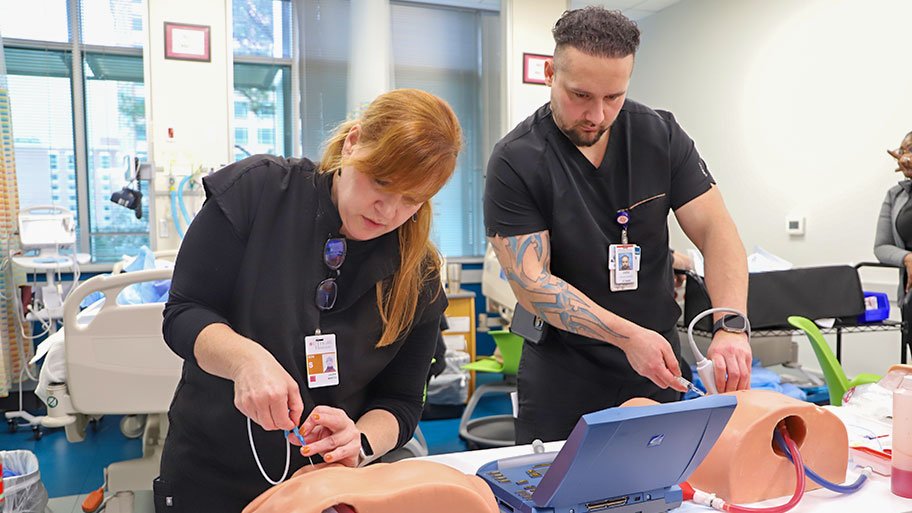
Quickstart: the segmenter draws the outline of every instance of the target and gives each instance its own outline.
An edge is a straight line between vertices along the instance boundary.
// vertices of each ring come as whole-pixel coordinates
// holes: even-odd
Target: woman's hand
[[[904,286],[904,290],[908,293],[912,287],[912,253],[907,253],[903,259],[903,263],[905,267],[907,278],[907,280]]]
[[[320,454],[327,464],[339,464],[349,467],[357,467],[361,448],[361,434],[353,422],[343,410],[321,405],[315,408],[300,428],[300,432],[308,444],[300,450],[304,457]]]
[[[268,431],[281,429],[290,430],[298,423],[303,412],[303,402],[298,385],[293,379],[270,353],[260,346],[255,346],[260,350],[255,350],[236,367],[233,377],[234,385],[234,404],[239,411]]]

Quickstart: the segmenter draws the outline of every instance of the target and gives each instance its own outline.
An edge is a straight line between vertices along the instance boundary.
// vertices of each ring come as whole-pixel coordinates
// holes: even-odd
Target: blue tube
[[[191,179],[193,175],[188,175],[181,180],[177,189],[178,203],[185,224],[189,226],[191,222],[191,219],[187,210],[184,199],[184,190],[186,185]]]
[[[832,491],[845,494],[853,493],[859,490],[867,479],[867,475],[863,474],[858,477],[854,483],[847,485],[836,484],[829,481],[818,475],[805,465],[805,473],[809,478],[818,484]],[[777,443],[789,460],[793,460],[782,436],[778,431],[774,431],[774,436]]]
[[[179,200],[178,199],[177,192],[174,188],[170,192],[170,201],[171,215],[176,228],[176,230],[180,238],[183,239],[184,237],[184,232],[181,226],[178,216],[177,204]]]

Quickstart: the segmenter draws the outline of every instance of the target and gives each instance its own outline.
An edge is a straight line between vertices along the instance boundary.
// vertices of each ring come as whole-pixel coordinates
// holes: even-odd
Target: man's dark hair
[[[595,6],[590,6],[580,9],[565,11],[553,28],[552,33],[556,44],[555,57],[565,46],[571,46],[588,55],[612,58],[622,58],[635,53],[639,44],[640,32],[636,24],[618,11]]]

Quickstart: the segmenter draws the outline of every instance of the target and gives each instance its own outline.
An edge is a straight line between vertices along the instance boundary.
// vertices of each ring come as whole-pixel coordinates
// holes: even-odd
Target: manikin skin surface
[[[773,432],[779,422],[785,419],[791,437],[796,443],[806,466],[831,482],[841,483],[845,481],[848,458],[848,439],[844,425],[834,414],[815,405],[797,400],[776,392],[765,390],[748,390],[731,393],[739,400],[737,406],[724,431],[705,459],[687,481],[697,489],[716,494],[730,503],[743,504],[792,495],[796,487],[794,467],[778,448],[774,450]],[[635,398],[621,406],[642,406],[656,403],[647,399]],[[807,491],[821,486],[806,478]]]
[[[356,513],[426,513],[430,511],[437,513],[498,513],[497,503],[489,487],[477,476],[464,474],[446,465],[426,461],[405,460],[394,463],[371,465],[363,468],[331,467],[304,473],[299,471],[287,481],[271,488],[259,496],[244,509],[242,513],[320,513],[330,507],[340,504],[350,505]]]

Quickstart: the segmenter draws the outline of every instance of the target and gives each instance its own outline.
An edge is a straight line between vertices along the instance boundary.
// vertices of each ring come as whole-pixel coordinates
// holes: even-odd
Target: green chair
[[[858,385],[878,382],[882,377],[878,375],[863,373],[850,380],[846,376],[844,371],[816,324],[809,319],[798,316],[790,316],[787,320],[793,326],[800,329],[807,335],[824,375],[830,398],[830,405],[841,406],[843,396],[847,390]]]
[[[486,357],[462,366],[463,369],[477,372],[500,373],[504,374],[504,380],[500,382],[485,384],[474,391],[462,415],[459,426],[459,435],[466,440],[471,448],[503,447],[515,445],[515,432],[513,415],[497,415],[471,419],[479,401],[484,395],[492,393],[501,393],[509,395],[516,391],[516,376],[522,352],[523,338],[506,331],[501,330],[489,332],[493,339],[503,358],[503,364],[492,357]]]

